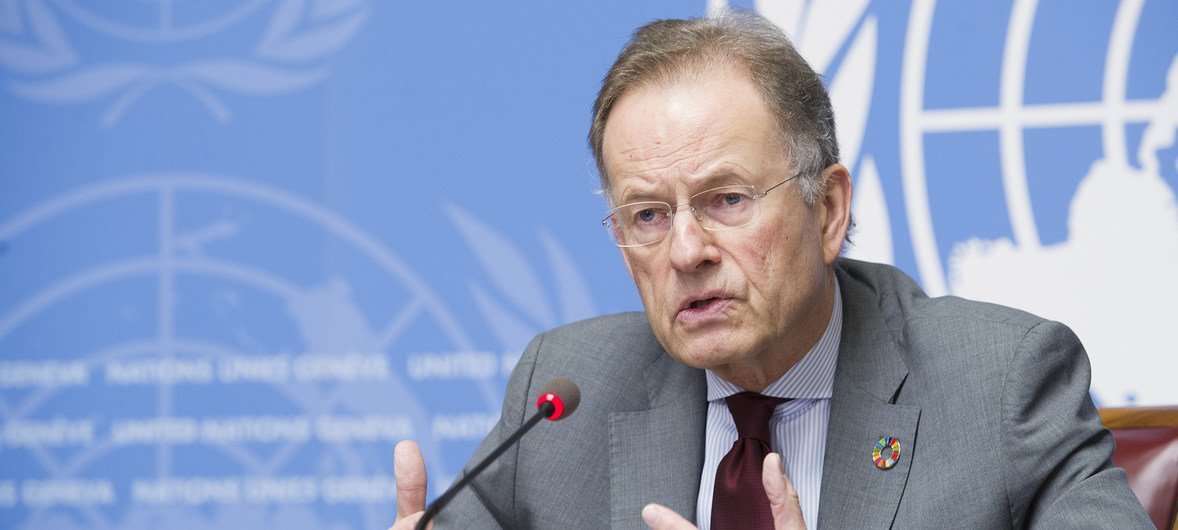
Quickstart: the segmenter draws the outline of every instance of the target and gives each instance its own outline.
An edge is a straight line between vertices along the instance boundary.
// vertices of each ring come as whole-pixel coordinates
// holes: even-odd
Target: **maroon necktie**
[[[738,431],[738,438],[729,452],[723,457],[717,468],[711,515],[711,530],[739,530],[773,529],[773,520],[768,500],[762,482],[762,470],[764,457],[771,451],[769,420],[776,406],[790,400],[748,392],[741,392],[725,399]]]

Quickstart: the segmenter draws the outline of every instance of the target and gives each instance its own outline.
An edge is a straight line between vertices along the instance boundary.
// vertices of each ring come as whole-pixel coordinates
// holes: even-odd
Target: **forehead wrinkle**
[[[758,122],[750,123],[747,117],[732,117],[730,107],[744,108],[751,97],[747,94],[726,94],[700,105],[700,94],[716,95],[711,89],[711,79],[697,79],[703,86],[689,83],[637,87],[617,100],[612,119],[605,126],[602,149],[604,167],[614,205],[649,198],[662,201],[677,200],[670,193],[683,195],[736,181],[742,184],[757,184],[761,172],[755,160],[746,160],[750,154],[760,160],[765,159],[762,150],[764,143]]]
[[[609,173],[618,178],[631,178],[635,177],[652,180],[663,180],[667,177],[690,177],[702,173],[707,166],[712,165],[724,155],[728,136],[721,131],[708,131],[706,124],[700,124],[683,133],[659,134],[647,141],[641,143],[622,140],[626,145],[607,156],[607,164],[612,167]],[[672,138],[668,142],[663,138]]]
[[[670,168],[676,161],[689,159],[698,156],[697,152],[704,151],[707,147],[701,147],[709,137],[715,137],[715,130],[709,134],[707,121],[698,116],[692,115],[687,118],[673,123],[649,123],[640,132],[630,132],[621,138],[622,148],[618,151],[619,163],[640,163],[647,169],[655,170]]]

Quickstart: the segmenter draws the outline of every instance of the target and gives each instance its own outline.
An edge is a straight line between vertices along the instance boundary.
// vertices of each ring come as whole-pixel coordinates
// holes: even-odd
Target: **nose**
[[[690,207],[685,205],[677,208],[674,214],[675,218],[668,236],[670,247],[670,258],[672,266],[677,270],[684,272],[695,272],[708,265],[719,261],[719,253],[713,242],[713,233],[703,229],[699,222],[700,214]],[[686,215],[686,219],[681,218]]]

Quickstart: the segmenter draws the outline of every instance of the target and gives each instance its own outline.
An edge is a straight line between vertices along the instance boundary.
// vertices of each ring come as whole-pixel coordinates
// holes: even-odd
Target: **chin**
[[[667,329],[665,335],[656,330],[656,336],[672,358],[683,364],[700,369],[710,369],[741,361],[742,352],[750,351],[737,330],[727,329],[717,327],[690,331],[686,331],[672,324]]]
[[[694,346],[684,348],[678,351],[685,351],[689,353],[679,355],[673,354],[671,356],[681,363],[699,369],[715,369],[739,360],[735,354],[731,352],[719,352],[715,348]]]

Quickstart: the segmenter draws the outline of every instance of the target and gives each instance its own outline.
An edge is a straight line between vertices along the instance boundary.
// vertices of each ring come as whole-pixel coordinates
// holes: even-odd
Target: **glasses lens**
[[[692,197],[692,203],[697,210],[703,213],[705,227],[712,230],[745,226],[754,220],[757,209],[757,202],[754,197],[756,192],[752,186],[729,186],[706,191]]]
[[[671,208],[669,204],[658,202],[642,202],[625,205],[613,210],[607,220],[606,225],[614,237],[616,243],[621,246],[635,246],[649,244],[660,240],[669,232],[671,223]]]

